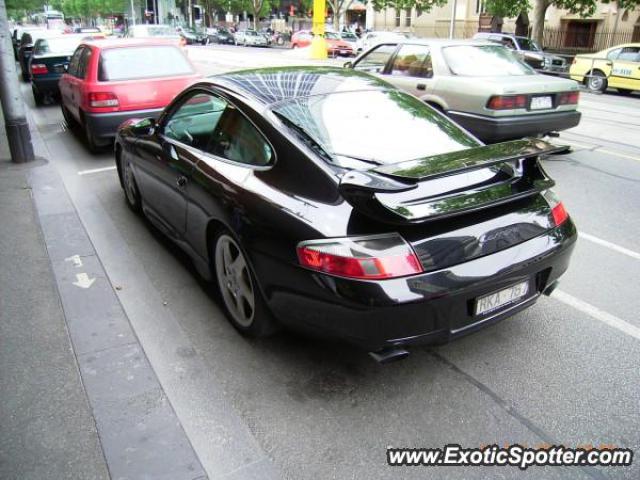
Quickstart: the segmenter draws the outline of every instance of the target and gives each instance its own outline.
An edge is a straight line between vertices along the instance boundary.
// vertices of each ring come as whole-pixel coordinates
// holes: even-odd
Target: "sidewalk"
[[[92,414],[80,378],[77,362],[67,333],[63,311],[31,193],[26,177],[29,171],[42,165],[42,160],[23,166],[10,163],[4,124],[0,115],[0,479],[107,479],[109,475]]]

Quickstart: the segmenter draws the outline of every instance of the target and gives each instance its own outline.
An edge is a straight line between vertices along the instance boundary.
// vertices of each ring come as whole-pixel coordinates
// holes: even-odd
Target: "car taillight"
[[[185,46],[187,45],[187,40],[183,37],[181,37],[180,40],[180,46],[184,47]]]
[[[558,196],[552,190],[548,190],[543,193],[544,197],[551,208],[551,215],[553,222],[555,226],[559,226],[567,220],[569,216],[563,204],[560,200]]]
[[[487,104],[487,108],[494,110],[504,110],[511,109],[526,108],[527,102],[527,95],[516,95],[514,96],[492,96],[489,100]]]
[[[558,101],[559,105],[578,104],[579,98],[579,93],[580,92],[577,91],[573,92],[568,92],[562,93],[559,95],[559,99]]]
[[[115,94],[111,92],[89,92],[89,105],[94,108],[109,107],[118,107],[119,103],[117,98]]]
[[[31,74],[34,75],[39,75],[46,74],[48,73],[48,69],[46,65],[44,64],[31,64]]]
[[[399,234],[387,234],[366,237],[330,239],[301,242],[297,248],[297,252],[300,264],[310,269],[329,274],[344,277],[360,279],[387,279],[416,274],[423,271],[421,264],[414,251]]]

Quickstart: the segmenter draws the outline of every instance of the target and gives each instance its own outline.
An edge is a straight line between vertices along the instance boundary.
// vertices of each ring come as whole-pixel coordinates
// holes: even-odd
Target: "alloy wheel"
[[[256,299],[249,268],[242,252],[236,242],[228,234],[221,234],[217,241],[215,249],[215,265],[217,278],[223,300],[234,322],[243,328],[249,328],[254,320]]]

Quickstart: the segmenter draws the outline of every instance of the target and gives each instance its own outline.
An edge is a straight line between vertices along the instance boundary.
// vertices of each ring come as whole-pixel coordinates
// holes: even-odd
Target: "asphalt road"
[[[208,397],[222,395],[281,474],[287,479],[497,478],[640,478],[640,460],[630,467],[588,469],[539,467],[522,472],[516,468],[438,468],[386,466],[386,447],[439,447],[452,442],[468,447],[492,444],[615,445],[640,450],[640,252],[640,95],[631,96],[582,94],[583,122],[558,140],[572,143],[575,152],[546,161],[545,166],[558,183],[557,190],[582,233],[570,269],[554,296],[542,298],[533,308],[454,343],[437,348],[413,348],[409,359],[382,367],[365,354],[345,346],[311,340],[287,333],[259,341],[244,339],[227,323],[211,287],[200,281],[186,257],[126,207],[109,152],[92,156],[76,136],[66,130],[58,105],[35,108],[28,85],[22,85],[25,99],[99,256],[142,345],[206,470],[210,446],[217,441],[215,417],[220,414]],[[231,68],[302,63],[291,52],[237,47],[195,47],[189,53],[203,73],[210,74]]]

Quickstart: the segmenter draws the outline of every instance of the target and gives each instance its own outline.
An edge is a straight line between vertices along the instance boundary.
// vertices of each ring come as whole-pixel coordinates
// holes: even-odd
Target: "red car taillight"
[[[117,97],[114,93],[110,92],[89,92],[89,103],[90,107],[96,108],[113,107],[118,107],[119,103]]]
[[[578,104],[579,98],[579,93],[580,92],[577,91],[573,92],[568,92],[562,93],[559,95],[559,99],[558,101],[559,105],[573,105]]]
[[[546,190],[543,195],[547,202],[551,208],[551,215],[555,226],[559,226],[567,220],[569,216],[563,204],[555,193],[551,190]]]
[[[400,235],[396,234],[352,238],[342,238],[303,242],[298,245],[297,252],[300,263],[304,267],[321,272],[338,276],[359,279],[387,279],[420,273],[423,269],[415,253]]]
[[[526,108],[527,102],[527,95],[516,95],[514,96],[492,96],[489,100],[487,104],[487,109],[498,110],[504,110],[511,109]]]
[[[48,69],[46,65],[44,64],[31,64],[30,68],[31,70],[31,74],[34,75],[39,75],[46,74],[48,73]]]

